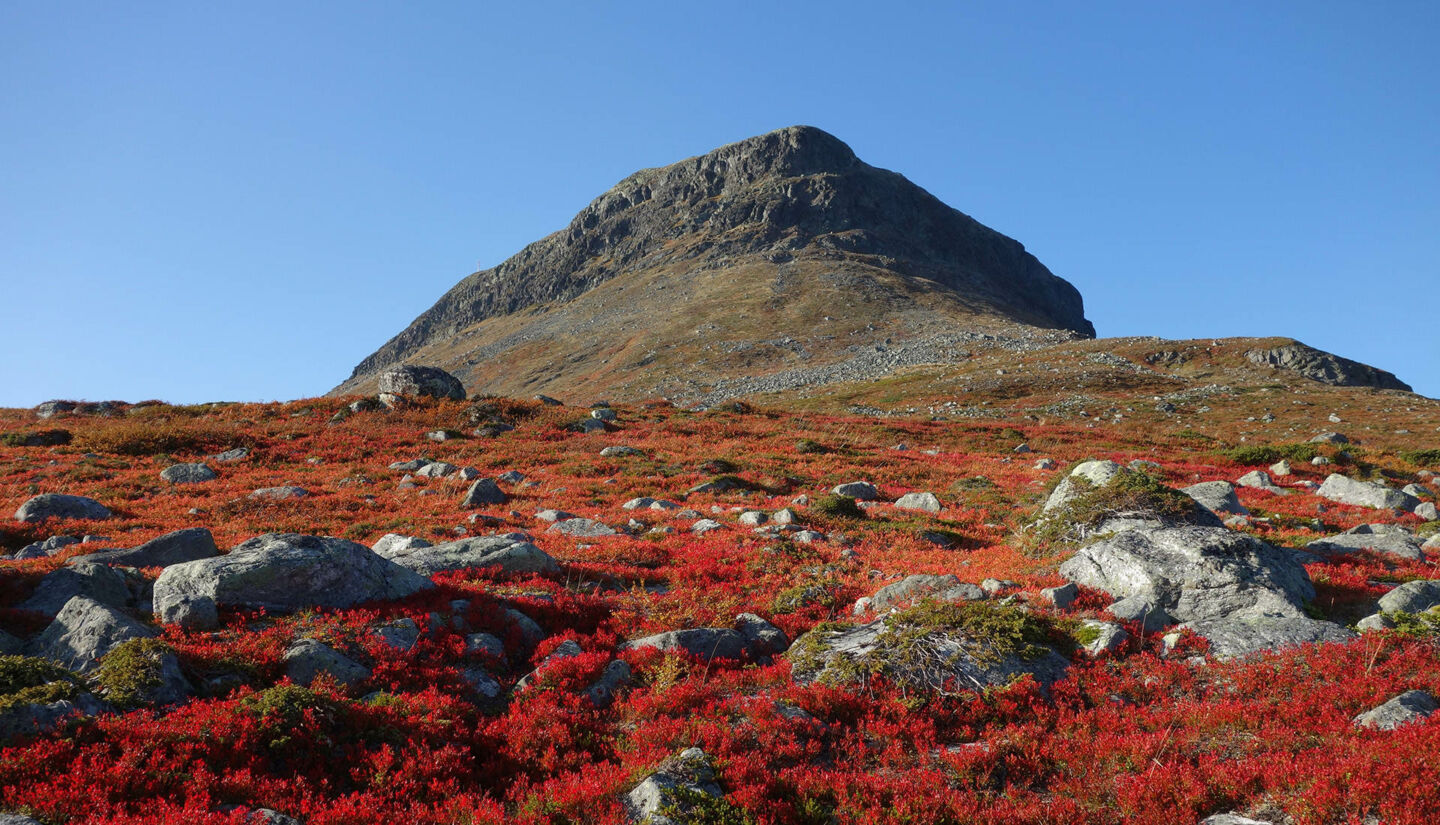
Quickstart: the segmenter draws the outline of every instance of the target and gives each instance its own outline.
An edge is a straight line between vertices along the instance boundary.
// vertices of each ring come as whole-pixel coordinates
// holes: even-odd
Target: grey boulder
[[[203,463],[182,463],[172,465],[161,471],[160,476],[163,480],[176,484],[202,483],[214,480],[219,477],[210,467]]]
[[[895,501],[894,507],[898,509],[920,511],[935,514],[941,513],[942,508],[941,501],[931,492],[913,492],[903,495]]]
[[[603,537],[619,535],[618,531],[608,525],[598,521],[586,518],[570,518],[556,521],[546,529],[546,533],[556,533],[576,537]]]
[[[1308,574],[1290,553],[1247,535],[1207,526],[1129,530],[1086,546],[1060,566],[1059,573],[1072,582],[1105,591],[1120,600],[1133,599],[1188,625],[1209,640],[1217,656],[1229,657],[1306,642],[1348,638],[1349,633],[1335,625],[1310,619],[1303,608],[1316,595]]]
[[[1424,612],[1440,604],[1440,580],[1419,580],[1402,583],[1378,599],[1380,609],[1386,612],[1415,614]]]
[[[113,608],[82,596],[76,596],[66,603],[51,623],[35,640],[34,649],[38,655],[68,669],[81,673],[89,673],[98,667],[101,659],[119,645],[132,639],[152,638],[157,634],[148,627]]]
[[[123,574],[104,565],[82,563],[58,569],[43,577],[30,597],[19,605],[20,609],[34,611],[53,617],[60,613],[69,601],[78,595],[113,608],[124,608],[130,600],[131,594],[126,578]]]
[[[1234,485],[1225,481],[1208,481],[1181,488],[1181,492],[1185,493],[1206,509],[1218,514],[1249,515],[1250,511],[1241,504],[1237,497]]]
[[[625,796],[626,813],[631,820],[648,825],[677,825],[689,820],[682,813],[679,819],[673,819],[661,812],[681,806],[685,797],[700,794],[718,798],[723,796],[708,758],[702,750],[692,747],[665,761],[655,772],[644,779]]]
[[[493,479],[483,478],[477,480],[471,485],[461,503],[462,508],[475,508],[490,505],[499,505],[508,501],[508,495],[501,490]]]
[[[937,575],[915,574],[883,587],[869,598],[868,608],[878,613],[895,609],[915,602],[923,598],[929,598],[939,601],[950,602],[983,600],[988,596],[979,586],[961,581],[958,577],[952,574]]]
[[[1433,695],[1421,690],[1410,690],[1395,697],[1381,705],[1357,716],[1353,721],[1357,727],[1385,730],[1393,730],[1404,725],[1425,720],[1439,708]]]
[[[217,605],[283,612],[316,607],[347,607],[366,601],[398,599],[433,586],[428,579],[377,554],[362,545],[339,538],[288,534],[266,534],[241,543],[224,556],[168,566],[155,582],[153,599],[156,616],[165,622],[194,627],[213,625]]]
[[[219,556],[219,552],[210,530],[203,528],[187,528],[160,536],[133,548],[108,550],[72,558],[67,562],[72,565],[86,563],[140,567],[164,567],[174,564]]]
[[[875,485],[866,481],[856,481],[838,485],[831,490],[834,495],[846,497],[862,501],[873,501],[879,497],[879,492]]]
[[[1420,502],[1414,497],[1378,484],[1355,480],[1338,473],[1331,473],[1316,492],[1320,497],[1343,504],[1379,509],[1386,509],[1412,511]]]
[[[426,397],[459,400],[465,400],[465,387],[456,377],[445,371],[436,367],[401,365],[385,371],[380,377],[378,383],[378,391],[383,394],[393,394],[411,398]]]
[[[284,653],[283,660],[286,675],[293,681],[303,686],[308,686],[321,675],[327,675],[345,687],[352,687],[372,675],[369,669],[340,653],[328,645],[313,639],[300,639],[291,644]]]
[[[743,659],[748,649],[746,638],[736,631],[728,628],[693,628],[660,633],[627,642],[619,647],[623,650],[630,650],[651,648],[669,652],[684,652],[707,661],[714,659]]]
[[[1314,540],[1306,544],[1307,550],[1333,554],[1345,554],[1363,550],[1368,550],[1409,560],[1420,560],[1424,558],[1421,541],[1401,526],[1388,524],[1364,524],[1340,534]]]
[[[509,573],[558,573],[560,568],[553,558],[531,543],[503,536],[466,538],[431,546],[402,545],[396,544],[377,552],[396,564],[426,577],[442,571],[472,568],[498,568]]]
[[[53,518],[101,520],[110,518],[112,514],[106,507],[96,500],[82,496],[52,493],[45,493],[30,498],[19,507],[14,517],[17,522],[38,522]]]

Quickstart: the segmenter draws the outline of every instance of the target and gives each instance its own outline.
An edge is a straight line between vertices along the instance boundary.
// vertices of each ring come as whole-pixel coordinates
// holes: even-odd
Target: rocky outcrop
[[[1251,350],[1245,353],[1247,360],[1259,366],[1267,366],[1289,371],[1308,379],[1332,386],[1350,386],[1407,391],[1412,391],[1411,387],[1389,372],[1310,347],[1297,341],[1265,349]]]
[[[1401,491],[1392,489],[1380,484],[1352,479],[1340,473],[1331,473],[1315,493],[1323,498],[1342,504],[1380,509],[1411,511],[1419,504],[1420,500]]]
[[[381,556],[362,545],[339,538],[286,534],[266,534],[239,544],[224,556],[168,566],[155,582],[153,599],[156,616],[166,622],[192,627],[213,627],[218,605],[283,612],[316,607],[348,607],[361,602],[401,598],[432,586],[428,579]]]
[[[1410,560],[1419,560],[1424,558],[1421,541],[1402,526],[1393,524],[1363,524],[1339,534],[1310,541],[1306,545],[1307,550],[1331,554],[1343,554],[1366,550]]]
[[[37,654],[61,666],[79,673],[87,673],[97,668],[104,656],[126,641],[155,637],[155,631],[111,607],[81,596],[76,596],[68,602],[52,622],[36,639],[34,647]]]

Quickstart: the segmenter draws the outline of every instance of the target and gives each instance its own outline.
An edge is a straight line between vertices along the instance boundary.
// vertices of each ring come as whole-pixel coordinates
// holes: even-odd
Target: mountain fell
[[[795,126],[745,140],[662,168],[643,170],[623,180],[580,212],[566,228],[532,244],[496,267],[470,274],[354,370],[334,394],[369,391],[380,371],[399,362],[443,366],[474,391],[501,393],[603,391],[620,397],[657,394],[700,395],[736,374],[759,375],[801,367],[815,369],[897,346],[955,347],[975,338],[1014,337],[1054,342],[1095,335],[1076,288],[1048,270],[1020,244],[946,205],[899,174],[865,164],[839,139],[814,127]]]

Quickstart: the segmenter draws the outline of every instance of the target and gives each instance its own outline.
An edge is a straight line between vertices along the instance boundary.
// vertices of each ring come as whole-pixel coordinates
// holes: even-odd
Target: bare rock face
[[[1389,372],[1310,347],[1296,340],[1287,344],[1263,350],[1252,350],[1246,353],[1247,359],[1256,365],[1288,370],[1311,380],[1333,386],[1353,386],[1406,391],[1412,391],[1411,387]]]
[[[187,528],[160,536],[133,548],[108,550],[71,558],[67,563],[71,565],[86,563],[140,567],[159,567],[218,556],[219,551],[209,530],[205,528]]]
[[[435,545],[395,544],[376,551],[396,564],[426,576],[446,570],[473,568],[496,568],[513,573],[557,573],[560,568],[553,558],[533,544],[503,536],[467,538]]]
[[[1094,336],[1077,289],[1051,273],[1019,243],[956,211],[898,174],[866,165],[839,139],[813,127],[794,126],[728,145],[701,156],[633,174],[588,205],[566,228],[532,244],[498,266],[466,277],[406,328],[356,367],[351,382],[380,372],[479,322],[538,306],[569,301],[618,277],[680,264],[700,278],[704,272],[748,261],[772,267],[793,261],[863,259],[907,278],[922,279],[958,295],[967,304],[988,314],[1020,323]]]
[[[113,608],[82,596],[76,596],[67,603],[54,620],[37,638],[35,647],[39,655],[73,671],[86,674],[99,666],[100,659],[125,641],[155,637],[154,631]]]
[[[402,365],[388,370],[380,376],[379,387],[380,392],[412,398],[422,397],[445,398],[456,400],[465,400],[465,390],[463,384],[451,374],[442,369],[424,366]]]
[[[362,545],[339,538],[288,534],[265,534],[237,545],[228,555],[168,566],[154,583],[154,612],[160,620],[198,629],[214,625],[217,606],[225,605],[283,612],[315,607],[346,607],[366,601],[402,598],[433,585],[428,579],[381,556]]]

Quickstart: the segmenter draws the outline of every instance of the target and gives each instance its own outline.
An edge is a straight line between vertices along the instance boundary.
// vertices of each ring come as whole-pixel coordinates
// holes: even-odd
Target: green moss
[[[1236,447],[1221,452],[1225,457],[1237,463],[1246,465],[1273,464],[1283,459],[1291,461],[1302,462],[1308,461],[1320,454],[1319,448],[1311,443],[1283,445],[1251,445]]]
[[[797,453],[804,454],[824,454],[830,452],[830,448],[814,440],[806,438],[796,442],[795,449]]]
[[[37,703],[48,703],[75,698],[81,692],[83,683],[76,674],[43,659],[23,656],[0,656],[0,713],[28,704]]]
[[[103,657],[93,678],[101,695],[117,707],[128,708],[144,704],[146,694],[162,683],[162,664],[165,656],[174,654],[173,647],[158,639],[144,638],[129,640],[120,644]]]
[[[1168,487],[1157,478],[1145,472],[1123,470],[1106,485],[1097,488],[1082,476],[1067,476],[1077,492],[1069,501],[1036,521],[1026,536],[1026,550],[1034,554],[1047,555],[1084,540],[1106,521],[1120,514],[1138,514],[1172,523],[1195,523],[1201,515],[1200,507],[1188,495]]]
[[[666,803],[657,813],[675,822],[687,825],[752,825],[755,821],[746,811],[723,797],[718,797],[686,787],[676,787],[666,794]]]
[[[265,745],[277,755],[284,755],[290,748],[295,733],[304,728],[327,727],[334,723],[338,714],[338,706],[332,701],[298,685],[278,685],[246,698],[242,703],[245,708],[260,718]]]
[[[1406,636],[1424,638],[1440,635],[1440,605],[1418,614],[1402,612],[1387,612],[1382,615],[1393,625],[1393,632]]]
[[[863,519],[867,518],[865,511],[859,507],[855,499],[834,494],[826,494],[812,502],[809,509],[812,514],[829,518],[854,519]]]
[[[1098,626],[1090,624],[1080,623],[1073,630],[1071,634],[1079,645],[1086,647],[1098,641],[1102,633],[1102,629]]]

